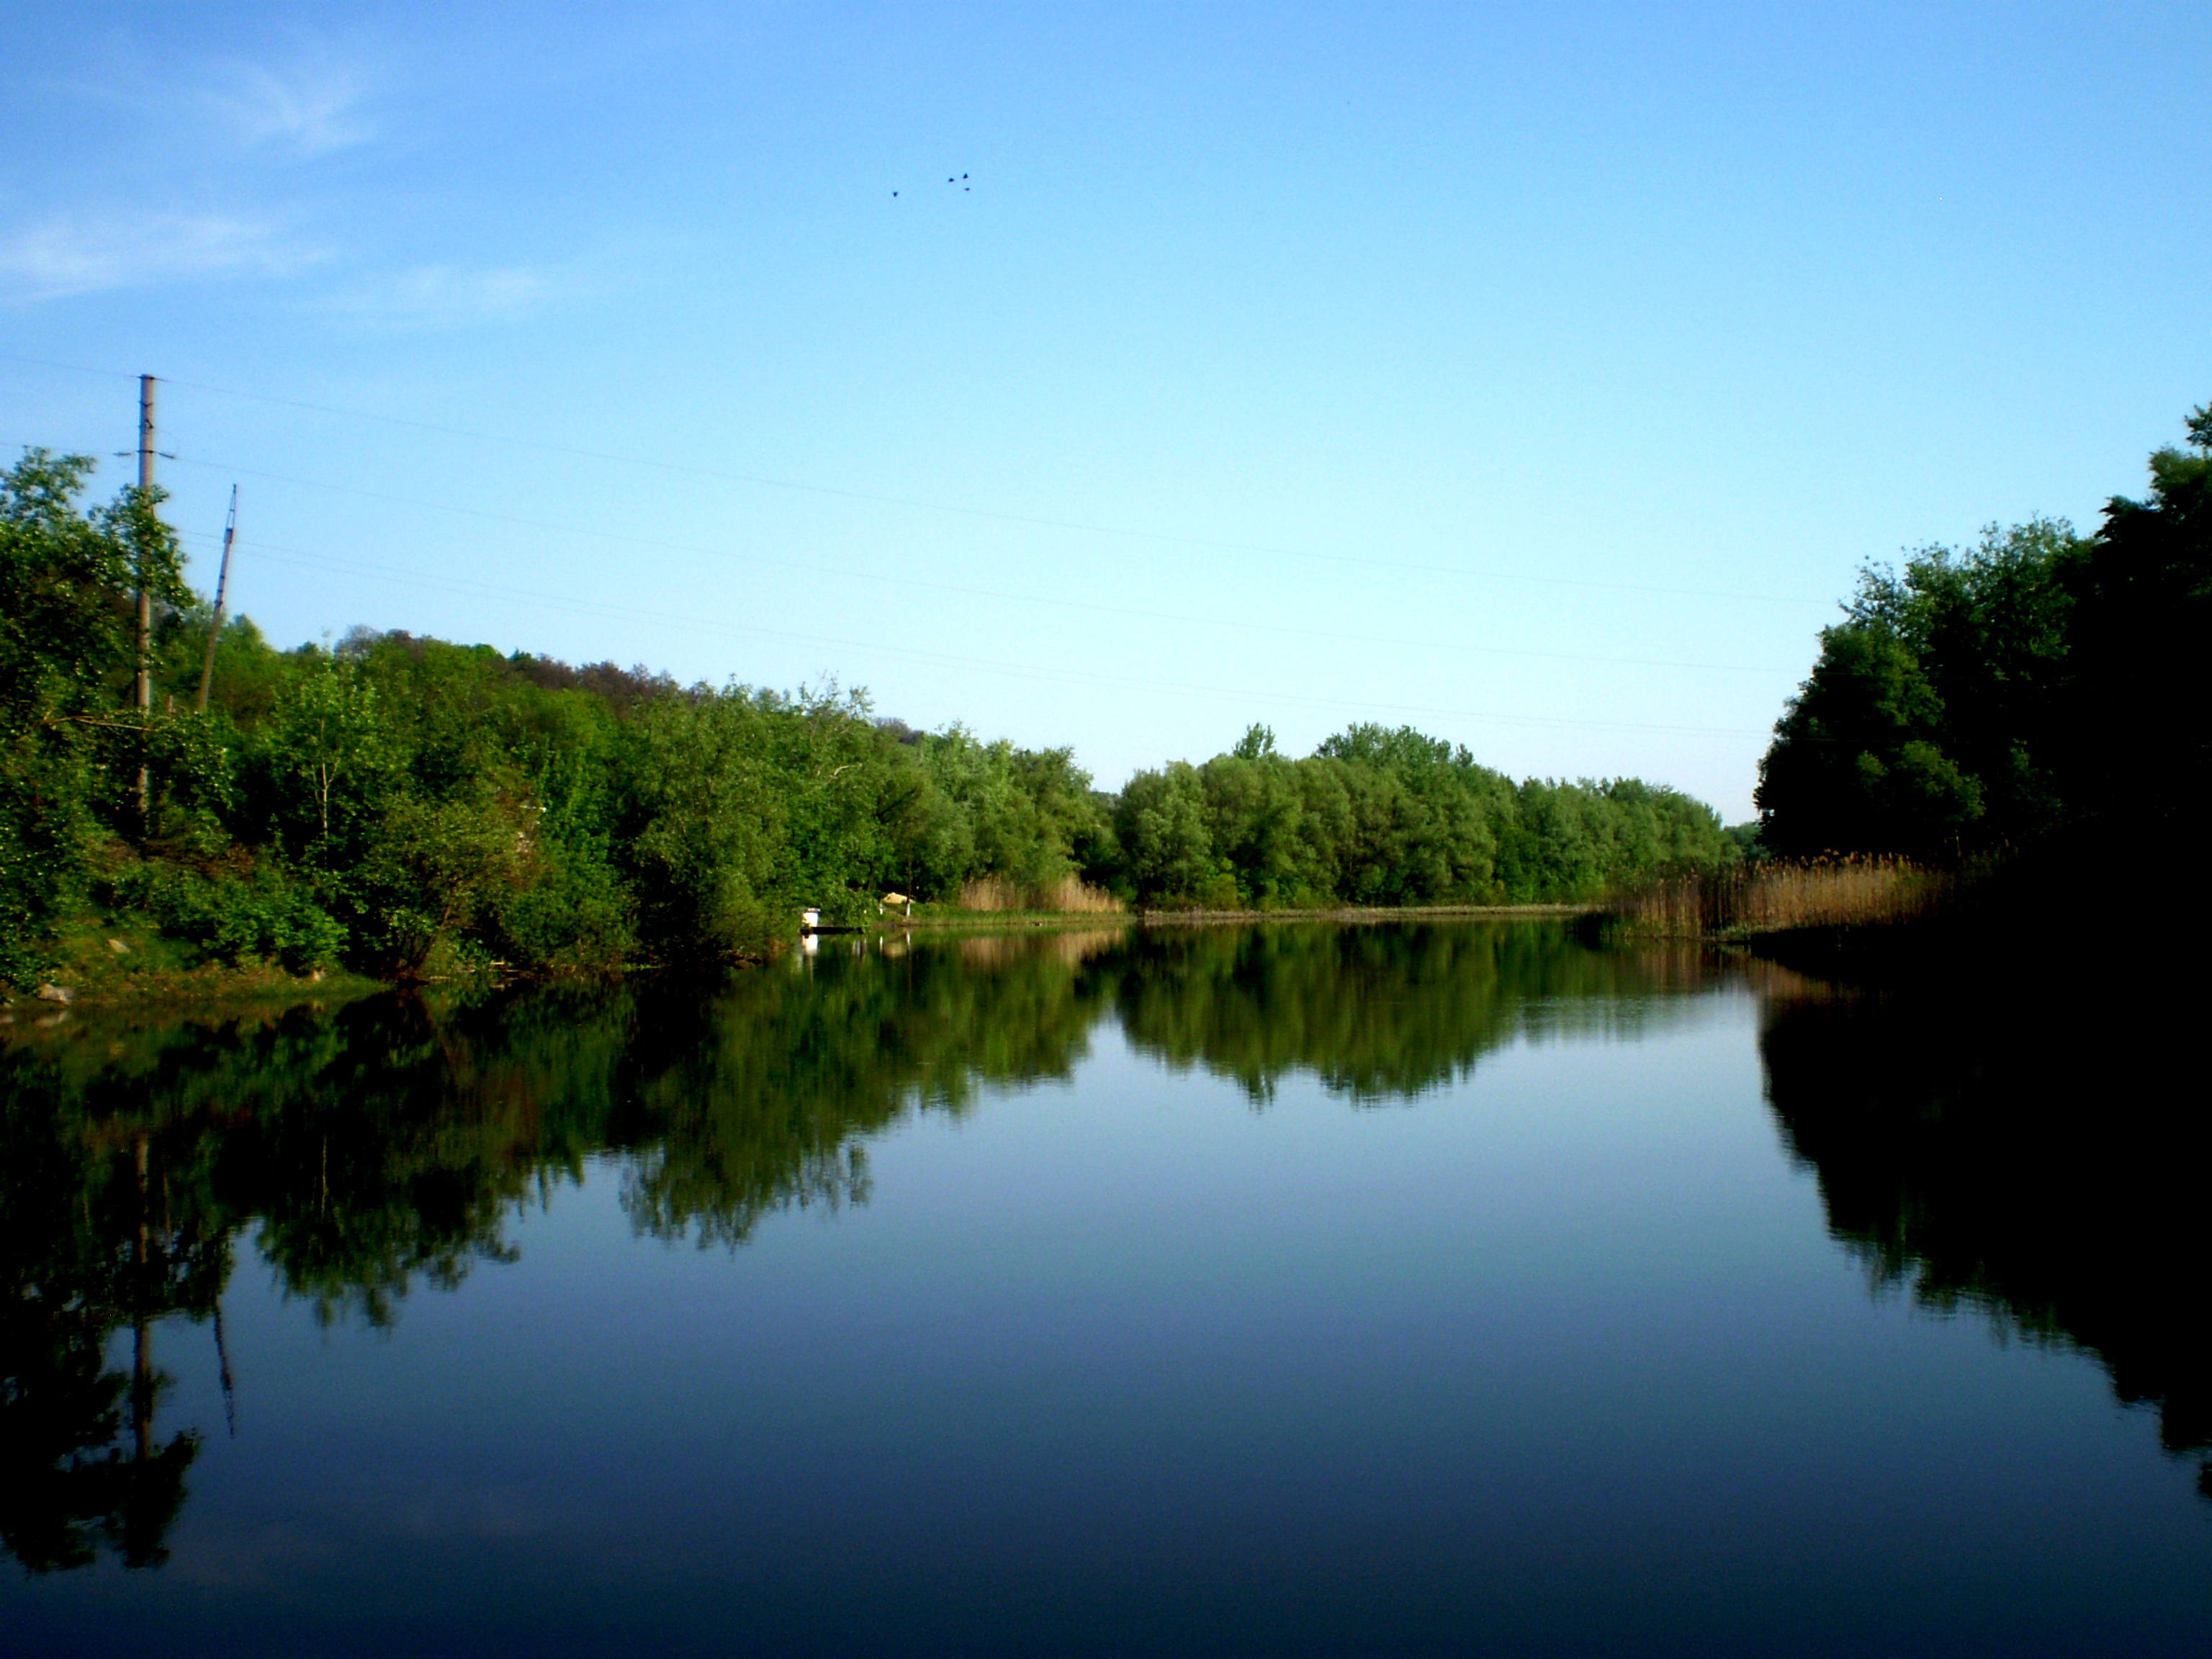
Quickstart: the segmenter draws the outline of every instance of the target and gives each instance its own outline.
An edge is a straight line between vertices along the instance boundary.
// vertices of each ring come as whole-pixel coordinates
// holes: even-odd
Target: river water
[[[2203,1358],[2202,1101],[2112,1060],[2160,1037],[2078,1017],[2080,998],[1847,993],[1762,963],[1587,945],[1566,925],[1469,923],[1085,932],[889,944],[843,938],[731,981],[368,1001],[159,1028],[20,1019],[1,1047],[0,1651],[64,1654],[2128,1654],[2212,1651],[2212,1374]]]

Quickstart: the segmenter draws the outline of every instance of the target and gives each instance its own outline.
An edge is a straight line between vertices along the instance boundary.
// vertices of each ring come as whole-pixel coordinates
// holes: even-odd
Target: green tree
[[[2109,834],[2116,817],[2172,831],[2195,819],[2198,781],[2212,755],[2212,701],[2195,663],[2212,615],[2212,421],[2203,408],[2189,416],[2190,450],[2163,448],[2150,458],[2148,499],[2112,498],[2096,536],[2083,539],[2062,521],[2039,520],[2002,532],[1992,526],[1973,550],[1922,550],[1899,570],[1868,569],[1842,623],[1824,630],[1815,669],[1778,720],[1758,788],[1763,846],[1787,855],[1832,849],[1947,858],[2072,842],[2081,852]]]
[[[2069,607],[2059,574],[2084,546],[2062,521],[2034,520],[2004,532],[1991,526],[1978,547],[1962,554],[1936,546],[1911,556],[1902,572],[1869,568],[1843,623],[1824,630],[1815,670],[1779,721],[1761,771],[1762,840],[1784,855],[1833,851],[1901,853],[1935,858],[2034,839],[2057,820],[2052,725],[2065,684]]]
[[[1205,784],[1195,768],[1178,761],[1158,771],[1139,771],[1122,790],[1115,810],[1115,826],[1127,882],[1134,895],[1148,901],[1173,901],[1211,906],[1233,905],[1238,900],[1233,876],[1215,854],[1206,805]]]
[[[2057,744],[2068,819],[2088,843],[2101,840],[2120,823],[2170,836],[2200,821],[2204,777],[2212,761],[2212,694],[2203,667],[2204,642],[2212,629],[2212,404],[2188,416],[2189,449],[2163,448],[2150,457],[2148,499],[2113,498],[2094,543],[2070,550],[2059,578],[2069,605],[2068,659]]]
[[[280,809],[282,820],[295,826],[295,842],[325,862],[352,854],[368,823],[376,817],[402,762],[386,730],[377,689],[350,660],[330,656],[299,678],[277,707],[263,740],[267,768],[282,783],[286,799]]]
[[[156,605],[171,605],[185,599],[176,540],[156,515],[160,493],[126,489],[112,503],[87,512],[80,503],[94,463],[33,448],[0,478],[0,977],[21,984],[35,969],[40,938],[57,916],[82,897],[90,848],[129,798],[126,785],[145,759],[146,719],[124,704],[138,663],[131,593],[142,581]]]

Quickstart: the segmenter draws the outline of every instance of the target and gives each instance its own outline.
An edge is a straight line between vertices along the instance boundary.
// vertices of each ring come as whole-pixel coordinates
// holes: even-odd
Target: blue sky
[[[787,688],[834,674],[908,721],[1073,746],[1100,780],[1225,748],[1255,720],[1298,753],[1354,719],[1416,723],[1517,775],[1648,775],[1745,817],[1765,733],[1860,563],[2044,512],[2087,525],[2212,388],[2204,112],[2212,106],[2212,30],[2201,7],[12,7],[0,76],[0,443],[112,453],[131,442],[135,374],[160,374],[163,478],[204,582],[230,484],[241,487],[234,603],[286,645],[370,625]]]

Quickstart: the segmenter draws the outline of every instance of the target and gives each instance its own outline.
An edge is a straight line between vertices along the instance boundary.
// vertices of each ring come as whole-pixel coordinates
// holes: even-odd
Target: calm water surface
[[[391,1000],[193,1027],[15,1026],[0,1048],[0,1648],[11,1654],[945,1653],[2202,1654],[2212,1649],[2212,1395],[2203,1358],[2202,1103],[2117,1060],[2178,1039],[2083,1015],[2081,998],[1853,996],[1770,968],[1585,947],[1561,926],[1468,924],[1046,935],[823,951],[720,984],[529,992],[450,1005]]]

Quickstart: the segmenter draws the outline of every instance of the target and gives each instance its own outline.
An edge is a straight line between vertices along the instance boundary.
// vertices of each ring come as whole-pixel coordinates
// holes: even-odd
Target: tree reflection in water
[[[1271,927],[1154,930],[1137,937],[1109,962],[1115,1012],[1133,1045],[1177,1066],[1196,1066],[1237,1082],[1256,1105],[1266,1103],[1285,1074],[1303,1071],[1317,1076],[1328,1089],[1364,1104],[1407,1099],[1471,1074],[1480,1057],[1521,1035],[1634,1033],[1684,1006],[1667,995],[1711,983],[1714,965],[1695,948],[1601,951],[1577,941],[1572,928],[1554,927]]]
[[[735,1247],[778,1209],[866,1202],[868,1139],[914,1112],[966,1113],[987,1089],[1069,1077],[1109,1018],[1139,1052],[1230,1079],[1259,1108],[1296,1072],[1358,1105],[1409,1099],[1458,1079],[1516,1036],[1638,1031],[1680,1011],[1717,970],[1694,952],[1597,951],[1562,925],[1310,926],[1003,936],[828,952],[711,983],[643,980],[611,988],[543,987],[438,1002],[404,998],[131,1030],[83,1019],[0,1044],[0,1544],[37,1571],[83,1565],[106,1551],[130,1565],[158,1565],[201,1439],[196,1429],[158,1430],[157,1323],[216,1320],[240,1232],[314,1319],[388,1325],[415,1286],[454,1287],[479,1263],[513,1260],[510,1221],[603,1155],[618,1161],[623,1207],[640,1234]],[[1772,999],[1764,1037],[1775,1104],[1792,1146],[1818,1170],[1838,1235],[1932,1301],[1972,1302],[2039,1337],[2076,1342],[2106,1360],[2124,1397],[2159,1401],[2177,1450],[2206,1446],[2205,1395],[2174,1317],[2193,1262],[2177,1220],[2197,1144],[2109,1106],[2111,1077],[2048,1065],[2050,1030],[2008,1036],[2045,1045],[2000,1061],[1992,1042],[1887,1002]]]
[[[155,1412],[169,1382],[154,1364],[153,1326],[167,1318],[216,1322],[238,1234],[247,1228],[286,1294],[305,1300],[316,1320],[388,1324],[412,1286],[455,1287],[478,1262],[513,1260],[506,1224],[604,1152],[622,1156],[624,1206],[641,1233],[737,1245],[767,1213],[787,1206],[861,1202],[868,1191],[863,1139],[911,1109],[965,1111],[984,1086],[1068,1075],[1104,1002],[1064,940],[1025,941],[980,964],[942,951],[800,963],[714,983],[539,988],[437,1005],[406,996],[163,1027],[117,1027],[82,1020],[0,1044],[0,1545],[35,1571],[87,1565],[105,1548],[131,1566],[158,1565],[201,1438],[195,1430],[158,1435]],[[127,1370],[110,1359],[127,1340]]]
[[[2004,1335],[2084,1351],[2102,1364],[2120,1401],[2155,1408],[2167,1450],[2198,1461],[2198,1490],[2212,1498],[2212,1371],[2198,1328],[2206,1269],[2202,1187],[2211,1139],[2194,1063],[2179,1048],[2194,1035],[2191,1020],[2136,981],[2122,996],[2091,988],[1954,985],[1881,994],[1831,993],[1781,996],[1768,1002],[1761,1039],[1771,1100],[1790,1146],[1816,1174],[1833,1235],[1862,1258],[1878,1287],[1899,1287],[1934,1310],[1979,1311]]]
[[[455,1287],[477,1263],[513,1259],[506,1224],[605,1152],[621,1157],[623,1206],[641,1234],[735,1246],[780,1208],[864,1202],[869,1192],[865,1140],[909,1111],[965,1112],[984,1088],[1069,1077],[1101,1018],[1116,1016],[1139,1049],[1233,1078],[1258,1104],[1297,1067],[1358,1101],[1407,1097],[1469,1072],[1479,1056],[1523,1030],[1636,1017],[1621,1010],[1695,971],[1679,960],[1593,953],[1561,927],[1335,928],[1307,926],[1140,934],[1121,931],[984,937],[801,957],[720,982],[537,988],[438,1004],[402,996],[210,1022],[114,1030],[84,1020],[0,1048],[3,1120],[0,1397],[0,1541],[37,1571],[86,1564],[105,1547],[131,1565],[157,1564],[200,1440],[197,1431],[155,1433],[156,1407],[167,1384],[151,1352],[157,1321],[216,1319],[241,1231],[316,1320],[388,1324],[412,1286]],[[125,1332],[133,1357],[127,1371],[108,1363]]]

